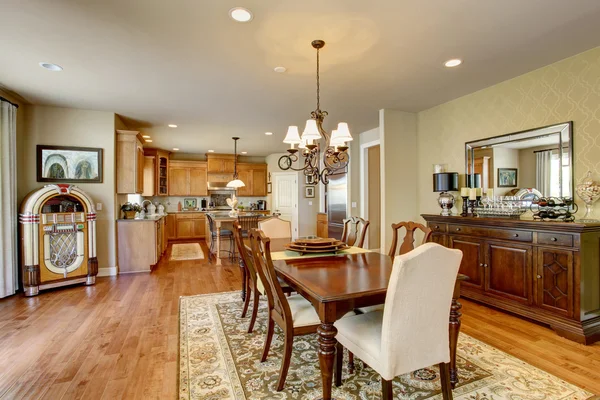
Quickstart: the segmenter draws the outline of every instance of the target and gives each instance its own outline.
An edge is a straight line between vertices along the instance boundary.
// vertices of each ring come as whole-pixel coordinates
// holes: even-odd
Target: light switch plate
[[[102,203],[97,203],[96,206],[96,211],[101,211],[102,209]]]
[[[309,201],[308,204],[310,206],[312,206],[312,201]]]
[[[357,206],[357,202],[352,202],[351,204],[352,208],[356,208]]]

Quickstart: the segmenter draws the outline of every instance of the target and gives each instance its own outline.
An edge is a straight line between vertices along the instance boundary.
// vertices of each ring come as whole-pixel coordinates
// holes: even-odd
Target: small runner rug
[[[178,261],[183,260],[189,260],[204,259],[204,255],[199,243],[187,243],[183,244],[173,244],[171,254],[170,260]]]
[[[284,390],[280,393],[275,391],[283,345],[281,331],[276,327],[268,359],[264,363],[260,362],[265,335],[267,312],[266,301],[261,301],[257,322],[252,334],[246,333],[249,317],[241,319],[242,302],[238,291],[217,294],[181,297],[180,305],[179,400],[268,399],[317,399],[321,392],[321,384],[316,335],[308,335],[295,337],[292,359]],[[453,392],[455,399],[467,400],[560,400],[587,400],[592,394],[466,335],[461,333],[458,348],[459,385]],[[380,399],[381,387],[379,375],[356,359],[354,374],[347,373],[347,353],[344,357],[343,386],[333,389],[335,399],[352,400]],[[396,399],[441,399],[438,369],[432,366],[394,379],[394,394]]]

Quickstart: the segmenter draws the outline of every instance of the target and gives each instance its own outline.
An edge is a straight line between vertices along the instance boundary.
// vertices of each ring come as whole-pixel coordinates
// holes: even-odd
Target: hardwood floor
[[[238,266],[215,266],[204,260],[168,262],[171,247],[153,272],[98,279],[97,285],[89,287],[77,286],[42,292],[38,297],[28,298],[18,295],[0,301],[0,399],[173,399],[177,397],[178,318],[178,300],[180,296],[235,290],[241,287],[241,275]],[[600,343],[590,346],[583,346],[559,337],[550,329],[469,301],[463,301],[463,332],[468,334],[576,385],[600,395]],[[209,253],[202,242],[204,254]]]

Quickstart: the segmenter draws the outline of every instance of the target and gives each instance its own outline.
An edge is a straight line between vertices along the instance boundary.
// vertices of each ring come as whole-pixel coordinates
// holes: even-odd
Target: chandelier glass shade
[[[324,47],[325,42],[321,40],[315,40],[310,44],[317,50],[317,67],[316,71],[317,93],[317,108],[311,112],[311,118],[307,120],[301,137],[297,126],[290,126],[283,142],[290,145],[287,154],[280,157],[278,165],[283,170],[303,171],[304,175],[312,177],[313,182],[321,182],[326,185],[329,183],[329,175],[335,174],[346,173],[349,159],[347,142],[353,140],[347,123],[342,122],[329,134],[323,127],[323,122],[328,113],[320,109],[320,75],[319,50]],[[296,168],[292,165],[303,158],[304,166]],[[324,138],[325,144],[321,143]]]

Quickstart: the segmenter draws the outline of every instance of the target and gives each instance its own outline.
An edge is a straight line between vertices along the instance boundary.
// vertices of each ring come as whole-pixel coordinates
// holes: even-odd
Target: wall
[[[116,242],[115,235],[116,229],[115,220],[116,216],[115,181],[115,113],[42,106],[27,106],[27,118],[23,140],[23,152],[20,162],[20,176],[18,188],[19,202],[29,192],[42,187],[44,183],[37,182],[36,173],[36,144],[95,147],[103,148],[103,182],[99,184],[76,184],[90,195],[95,203],[102,203],[103,209],[97,211],[97,250],[99,265],[103,274],[115,272],[116,264]]]
[[[464,142],[574,120],[574,177],[577,182],[591,169],[596,180],[600,180],[600,89],[600,47],[575,56],[419,113],[418,118],[418,167],[419,213],[440,213],[436,200],[437,195],[431,191],[431,165],[437,163],[447,163],[452,171],[464,171]],[[578,198],[580,211],[577,216],[582,217],[585,208]],[[596,207],[595,217],[600,219],[600,207]]]

